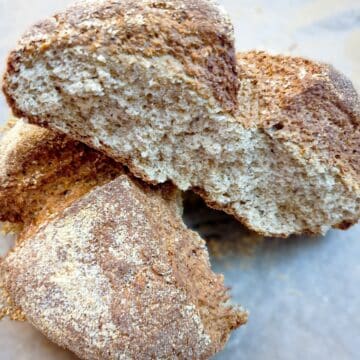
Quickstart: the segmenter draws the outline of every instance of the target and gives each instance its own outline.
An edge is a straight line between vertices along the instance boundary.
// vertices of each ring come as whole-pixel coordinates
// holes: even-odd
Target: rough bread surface
[[[210,91],[222,104],[227,110],[232,111],[236,109],[237,82],[233,30],[231,22],[224,10],[213,0],[102,0],[98,1],[80,1],[65,11],[37,24],[27,33],[19,44],[19,48],[11,55],[12,59],[9,63],[9,71],[17,71],[16,62],[21,59],[33,61],[34,54],[39,59],[50,54],[65,51],[70,62],[86,60],[100,64],[108,63],[112,69],[102,74],[105,78],[115,75],[117,71],[126,72],[135,79],[136,73],[147,67],[157,68],[168,63],[179,71],[178,81],[186,74],[190,80],[188,87],[205,92]],[[97,92],[101,83],[97,80],[88,82],[86,91]],[[79,68],[79,81],[85,74]],[[56,87],[50,96],[56,97]],[[137,59],[148,60],[141,62],[137,63]]]
[[[26,123],[19,118],[8,130],[4,132],[0,141],[0,221],[5,221],[22,224],[26,227],[40,223],[45,218],[60,208],[65,208],[73,201],[90,191],[93,187],[107,183],[124,172],[122,166],[104,155],[76,141],[70,139],[64,135],[58,134],[40,127]]]
[[[238,311],[227,305],[227,291],[223,284],[223,278],[211,272],[205,243],[197,234],[186,229],[182,221],[179,194],[170,187],[155,189],[143,185],[125,175],[120,175],[117,179],[92,191],[61,212],[53,215],[28,238],[6,257],[1,266],[5,287],[16,305],[20,307],[30,322],[54,342],[71,350],[82,359],[206,359],[222,348],[229,335],[230,331],[246,321],[246,313]]]
[[[284,57],[252,52],[239,55],[236,70],[231,27],[227,18],[217,6],[205,1],[138,1],[125,8],[126,1],[99,1],[88,6],[80,5],[37,25],[22,39],[17,49],[10,55],[3,88],[15,113],[25,116],[29,121],[63,132],[127,165],[136,176],[155,184],[170,180],[182,190],[194,189],[212,206],[232,214],[250,228],[264,235],[283,236],[302,233],[324,234],[331,227],[346,228],[358,221],[360,212],[359,167],[359,99],[350,82],[329,66],[297,58]]]

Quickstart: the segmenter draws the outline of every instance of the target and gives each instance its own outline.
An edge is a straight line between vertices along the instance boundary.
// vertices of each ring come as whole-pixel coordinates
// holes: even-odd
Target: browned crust
[[[239,64],[240,78],[252,82],[245,97],[257,96],[259,108],[257,116],[249,116],[241,113],[239,119],[247,126],[255,126],[262,129],[275,140],[284,143],[289,142],[299,147],[304,154],[309,153],[313,154],[323,163],[330,167],[334,166],[340,169],[342,177],[346,174],[351,176],[355,183],[359,183],[360,177],[360,103],[359,96],[349,80],[331,66],[296,57],[274,56],[261,52],[239,53],[237,57]]]
[[[249,52],[238,55],[240,82],[248,81],[252,85],[245,95],[246,99],[254,95],[259,98],[259,110],[257,114],[249,114],[243,111],[241,104],[238,119],[244,126],[252,126],[260,129],[277,142],[294,144],[300,149],[300,153],[306,161],[309,156],[313,156],[318,159],[330,169],[340,169],[340,178],[358,186],[360,173],[360,161],[359,98],[350,81],[328,65],[321,64],[301,58],[281,56],[274,56],[261,52]],[[134,174],[147,182],[151,182],[149,178],[132,164],[131,158],[121,158],[104,146],[107,154],[118,161],[127,165]],[[31,117],[30,121],[47,126],[46,119]],[[90,139],[82,138],[80,140],[92,146]],[[248,226],[246,219],[238,219]],[[239,95],[240,103],[243,99],[240,91]],[[234,213],[229,209],[224,209],[220,207],[224,211]],[[285,237],[289,234],[279,234]],[[305,228],[304,232],[311,232]],[[209,205],[215,207],[213,203]]]
[[[183,64],[187,74],[210,87],[215,98],[219,100],[225,111],[234,112],[237,106],[238,81],[232,23],[228,17],[213,1],[197,0],[173,0],[169,1],[157,0],[140,1],[130,0],[110,0],[90,3],[86,2],[75,5],[32,27],[22,38],[17,49],[10,54],[4,79],[3,90],[15,115],[21,117],[25,115],[16,106],[13,100],[7,79],[17,72],[21,63],[34,63],[39,55],[51,49],[61,51],[66,48],[81,45],[87,47],[90,53],[95,52],[109,54],[121,53],[142,55],[148,57],[167,55],[173,56]],[[91,26],[83,24],[86,19],[92,22]],[[101,27],[96,23],[97,19],[102,22]],[[142,20],[137,20],[140,15]]]
[[[40,205],[39,213],[34,213],[33,207],[25,201],[18,203],[16,208],[11,210],[20,216],[25,225],[17,247],[8,257],[16,259],[23,246],[29,246],[38,241],[47,224],[65,217],[72,219],[80,211],[89,205],[98,204],[100,209],[107,204],[114,204],[114,208],[110,215],[99,211],[99,217],[92,215],[91,220],[99,224],[93,238],[102,244],[98,252],[102,269],[112,283],[113,288],[122,291],[126,283],[119,284],[119,273],[114,274],[114,270],[127,271],[108,250],[108,245],[98,239],[108,238],[105,224],[115,222],[117,218],[126,217],[129,237],[145,244],[143,254],[151,257],[151,251],[147,249],[147,242],[158,241],[157,252],[161,257],[168,256],[167,260],[172,268],[176,287],[184,290],[187,295],[187,300],[196,306],[203,324],[212,341],[208,348],[204,350],[202,358],[206,358],[222,348],[230,331],[246,322],[248,314],[220,305],[228,300],[227,290],[224,286],[222,277],[214,275],[210,269],[203,241],[194,233],[186,229],[182,224],[179,193],[169,184],[158,187],[152,187],[127,176],[122,176],[110,184],[98,186],[111,179],[93,182],[88,187],[85,183],[85,178],[94,176],[93,172],[88,173],[87,167],[89,159],[86,154],[95,154],[103,164],[105,169],[109,168],[115,176],[124,171],[111,160],[80,143],[72,141],[64,136],[21,122],[24,137],[12,147],[13,162],[7,166],[8,171],[0,182],[0,199],[15,200],[29,198],[33,189]],[[70,337],[76,339],[76,345],[69,346],[63,333],[54,337],[54,329],[41,323],[42,316],[41,309],[34,315],[26,305],[21,306],[21,301],[24,297],[24,288],[33,280],[27,276],[26,284],[17,283],[17,276],[27,269],[36,276],[36,265],[32,262],[33,256],[26,256],[19,269],[14,272],[5,259],[5,264],[2,269],[10,281],[4,286],[10,293],[11,307],[20,313],[24,307],[24,314],[51,339],[60,345],[69,348],[82,357],[88,356],[83,341],[87,342],[86,334],[75,332]],[[39,194],[45,192],[46,186],[57,187],[63,185],[59,178],[68,178],[71,187],[80,187],[68,200],[55,191],[48,204]],[[23,178],[21,183],[27,184],[34,172],[44,175],[32,190],[25,186],[17,187],[19,176]],[[127,321],[117,311],[121,311],[121,307],[114,298],[113,316],[122,320],[118,325],[121,329]],[[138,340],[139,345],[150,351],[157,351],[151,343],[145,343]],[[139,274],[136,278],[140,287],[149,282]],[[153,268],[154,274],[161,275],[162,267],[155,262]],[[146,224],[141,225],[136,214],[142,214],[146,217]],[[145,229],[150,227],[156,232],[149,234]],[[61,237],[49,242],[61,243]],[[65,249],[59,250],[58,254],[67,254]],[[90,155],[90,164],[97,161]],[[72,156],[79,157],[73,164]],[[75,238],[78,230],[73,228]],[[129,188],[122,183],[131,183]],[[176,331],[187,331],[177,327]],[[189,348],[196,345],[188,343]],[[102,359],[104,355],[95,355]],[[8,203],[1,207],[8,208]],[[62,258],[53,260],[61,262]],[[91,219],[86,217],[83,222]],[[53,267],[49,266],[50,274]],[[97,185],[96,190],[90,190]],[[159,317],[164,314],[154,314]],[[167,346],[168,340],[162,346]],[[77,173],[80,177],[74,178]]]
[[[124,173],[123,167],[115,161],[77,141],[73,141],[64,135],[58,134],[20,121],[17,128],[10,129],[3,136],[0,142],[0,164],[1,168],[0,175],[0,221],[19,222],[26,226],[35,225],[54,212],[69,205],[73,201],[86,193],[96,186],[110,181],[120,174]],[[13,142],[10,148],[4,148],[9,139]]]
[[[246,322],[247,314],[222,305],[228,299],[222,278],[211,273],[204,243],[196,234],[184,228],[177,203],[178,194],[173,187],[152,188],[132,180],[125,176],[121,176],[113,182],[96,189],[44,224],[38,231],[5,260],[2,269],[6,275],[5,286],[15,303],[23,309],[28,319],[51,339],[60,345],[69,348],[82,358],[108,358],[110,351],[125,349],[138,359],[164,354],[186,358],[206,359],[222,347],[232,329]],[[61,316],[54,319],[45,315],[52,305],[52,294],[60,294],[67,289],[61,287],[62,282],[54,284],[51,279],[57,276],[52,266],[46,266],[46,279],[38,263],[39,257],[56,252],[58,258],[47,260],[61,264],[64,260],[71,270],[72,255],[67,256],[68,246],[62,237],[49,238],[46,234],[51,225],[63,232],[63,219],[67,227],[66,234],[77,233],[77,229],[68,219],[76,219],[77,213],[94,206],[101,216],[96,218],[88,242],[79,239],[76,253],[84,254],[84,262],[93,257],[101,269],[101,273],[110,281],[113,294],[110,305],[104,310],[111,309],[111,320],[120,332],[102,349],[93,349],[90,344],[91,334],[76,329],[82,328],[82,320],[75,325],[69,307],[57,297],[56,306],[62,308]],[[199,349],[197,329],[192,322],[184,324],[178,310],[187,308],[191,304],[195,305],[211,342]],[[140,245],[143,264],[139,266],[120,261],[113,251],[126,252]],[[118,248],[113,233],[119,221],[127,228],[124,247]],[[186,298],[160,297],[166,287],[179,289],[186,294]],[[107,326],[94,313],[88,312],[85,321],[89,324],[99,324],[99,331]],[[132,311],[123,305],[122,299],[137,303],[137,307]],[[141,321],[142,337],[131,324]],[[84,228],[90,219],[81,217],[82,221],[75,225]],[[47,301],[43,301],[39,291],[44,285],[46,290],[45,295]],[[29,294],[24,290],[29,286],[34,290]],[[153,312],[160,305],[164,312]],[[151,316],[142,316],[146,311],[150,311]],[[169,350],[169,344],[176,344],[174,349]],[[170,325],[179,321],[179,327]],[[81,281],[79,287],[76,291],[82,291]],[[42,245],[47,249],[45,253],[41,249]],[[182,346],[177,340],[184,339]],[[173,274],[169,279],[169,268]],[[110,203],[111,209],[106,210]]]

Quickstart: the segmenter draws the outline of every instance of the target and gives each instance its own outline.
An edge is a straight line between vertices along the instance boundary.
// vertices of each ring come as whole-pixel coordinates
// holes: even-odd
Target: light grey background
[[[223,239],[211,240],[211,249],[218,249],[212,255],[212,263],[215,271],[225,273],[226,283],[231,286],[234,302],[240,303],[251,312],[248,325],[235,332],[225,350],[215,359],[284,360],[355,360],[360,358],[360,226],[356,226],[346,232],[332,231],[324,238],[292,238],[287,240],[265,239],[249,249],[249,238],[241,227],[228,217],[204,208],[187,210],[186,220],[208,237],[216,238],[221,232]],[[304,56],[331,63],[352,79],[356,87],[360,89],[360,0],[221,0],[223,5],[234,19],[238,50],[260,49],[272,52]],[[73,355],[51,344],[28,324],[5,321],[0,322],[0,360],[58,359],[74,359]],[[44,0],[0,0],[0,64],[4,64],[6,55],[22,32],[32,23],[71,2],[67,0],[50,1]],[[9,111],[2,96],[0,102],[0,124],[6,121]],[[219,229],[206,224],[210,220],[223,224]],[[1,239],[2,248],[6,247],[7,240]]]

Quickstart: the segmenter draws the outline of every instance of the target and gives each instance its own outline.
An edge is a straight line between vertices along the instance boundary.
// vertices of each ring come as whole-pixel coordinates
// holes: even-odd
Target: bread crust
[[[239,104],[237,120],[247,128],[256,128],[262,131],[275,141],[290,149],[295,144],[304,160],[308,162],[308,166],[312,166],[310,159],[314,158],[333,171],[339,172],[339,178],[349,190],[353,192],[355,203],[360,203],[360,98],[351,81],[330,65],[316,62],[300,57],[277,55],[271,55],[262,51],[251,51],[237,54],[238,70],[240,82]],[[192,188],[196,193],[200,195],[211,208],[224,211],[236,218],[243,224],[260,235],[287,238],[289,233],[271,233],[251,224],[247,218],[239,215],[231,206],[222,206],[213,201],[210,194],[199,188]],[[333,228],[345,230],[356,224],[360,219],[345,219],[338,224],[334,224]],[[319,231],[312,228],[305,228],[297,234],[318,235]],[[254,97],[258,100],[256,109],[248,108]],[[250,100],[244,103],[244,98]]]
[[[349,81],[329,66],[303,59],[269,55],[259,52],[251,52],[237,55],[238,68],[230,71],[233,55],[232,31],[228,21],[218,8],[209,3],[174,0],[169,2],[153,1],[138,2],[105,1],[76,6],[34,27],[10,56],[4,87],[10,104],[16,114],[24,115],[31,122],[63,132],[126,165],[135,176],[153,184],[171,181],[184,191],[195,187],[210,206],[226,211],[257,232],[271,236],[285,236],[302,233],[324,234],[332,226],[343,228],[358,221],[360,209],[359,162],[359,98]],[[229,108],[221,90],[208,84],[209,74],[220,75],[212,83],[223,83],[229,94],[237,94],[236,107]],[[277,179],[269,196],[266,190],[271,188],[271,176]],[[312,216],[314,212],[322,213],[317,219]],[[82,68],[79,77],[74,69]],[[274,147],[280,157],[278,161],[274,153]],[[225,61],[222,51],[230,56]],[[226,34],[222,41],[219,33]]]
[[[223,9],[214,0],[148,0],[144,1],[134,0],[103,0],[101,1],[81,1],[66,10],[32,27],[21,39],[16,50],[9,55],[6,72],[4,78],[3,89],[9,104],[13,109],[16,116],[23,117],[23,112],[17,108],[12,98],[10,85],[7,79],[17,72],[21,63],[35,61],[38,55],[52,49],[59,51],[80,45],[88,48],[89,52],[100,54],[104,53],[113,55],[120,52],[133,55],[137,54],[149,58],[156,56],[170,55],[181,62],[188,76],[195,78],[200,87],[205,86],[209,88],[213,95],[220,103],[224,110],[234,113],[237,108],[238,79],[232,23]]]
[[[304,156],[315,156],[328,167],[335,167],[339,169],[344,180],[350,180],[352,186],[358,187],[360,180],[360,98],[349,79],[329,65],[315,62],[303,58],[274,55],[254,51],[237,55],[240,78],[255,82],[251,90],[260,94],[259,109],[260,116],[249,117],[245,114],[240,114],[239,120],[247,126],[255,126],[261,129],[273,139],[284,144],[291,143],[300,148]]]
[[[64,210],[48,219],[1,264],[5,287],[17,306],[21,308],[30,322],[56,343],[71,350],[82,359],[110,359],[124,357],[142,359],[155,358],[206,359],[222,348],[231,330],[245,322],[248,314],[225,305],[228,296],[222,277],[211,273],[205,245],[198,235],[186,229],[181,220],[178,193],[173,187],[150,188],[122,174],[111,183],[97,188]]]
[[[120,164],[79,142],[72,140],[66,136],[37,126],[28,124],[20,119],[8,130],[4,133],[0,141],[0,221],[6,221],[14,223],[19,223],[27,227],[31,224],[35,226],[52,213],[57,211],[61,208],[65,208],[72,202],[88,192],[94,187],[110,181],[119,175],[125,173],[125,169]]]

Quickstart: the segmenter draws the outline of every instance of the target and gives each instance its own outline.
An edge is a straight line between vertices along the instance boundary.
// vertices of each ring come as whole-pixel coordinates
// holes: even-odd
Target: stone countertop
[[[226,283],[232,288],[233,302],[240,303],[250,311],[249,323],[233,334],[225,350],[216,356],[216,360],[262,360],[266,359],[287,360],[355,360],[360,358],[360,261],[360,225],[356,226],[347,231],[330,231],[326,237],[320,238],[295,237],[287,240],[271,239],[259,239],[254,243],[242,227],[226,215],[202,207],[186,211],[186,221],[206,237],[211,239],[209,243],[214,270],[225,274]],[[221,2],[234,19],[238,51],[255,49],[278,53],[303,56],[332,64],[353,80],[355,87],[360,88],[360,0],[222,0]],[[0,324],[0,359],[9,360],[52,359],[56,360],[75,359],[73,355],[53,345],[27,323],[19,323],[3,320]],[[0,0],[0,62],[4,65],[6,54],[27,26],[71,2],[67,0],[50,1]],[[6,122],[9,112],[2,96],[0,102],[0,124]],[[4,250],[10,239],[1,240],[1,248]],[[206,225],[210,222],[222,224],[215,227]]]

